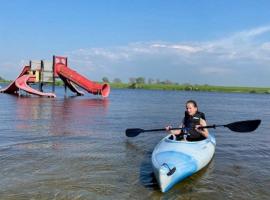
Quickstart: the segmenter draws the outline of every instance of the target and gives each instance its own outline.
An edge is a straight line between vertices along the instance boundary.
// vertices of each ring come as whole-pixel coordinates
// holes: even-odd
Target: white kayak
[[[195,173],[207,165],[211,160],[214,154],[215,150],[216,141],[213,135],[209,134],[209,137],[205,140],[193,142],[185,141],[176,141],[169,135],[162,139],[155,148],[152,154],[152,164],[155,176],[160,186],[161,191],[166,192],[170,189],[177,183],[181,181],[187,177]]]

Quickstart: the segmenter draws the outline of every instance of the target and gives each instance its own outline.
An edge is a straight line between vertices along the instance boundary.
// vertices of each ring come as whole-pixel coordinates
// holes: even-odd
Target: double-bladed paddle
[[[240,121],[231,123],[224,125],[212,125],[200,127],[201,128],[212,128],[221,127],[225,127],[235,132],[251,132],[257,129],[261,122],[262,121],[258,119],[256,120],[252,120]],[[126,136],[129,137],[134,137],[140,134],[141,133],[146,132],[165,131],[167,130],[165,128],[159,129],[154,129],[146,130],[139,128],[132,128],[130,129],[126,129]],[[181,130],[186,129],[188,128],[172,128],[168,130]]]

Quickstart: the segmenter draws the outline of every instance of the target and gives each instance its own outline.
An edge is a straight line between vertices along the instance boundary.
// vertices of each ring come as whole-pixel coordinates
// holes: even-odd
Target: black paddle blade
[[[245,121],[242,121],[231,123],[224,126],[228,128],[232,131],[237,132],[251,132],[257,129],[261,122],[261,120],[249,120]]]
[[[138,135],[143,132],[144,132],[144,129],[136,128],[132,128],[130,129],[126,129],[126,136],[129,137],[134,137]]]

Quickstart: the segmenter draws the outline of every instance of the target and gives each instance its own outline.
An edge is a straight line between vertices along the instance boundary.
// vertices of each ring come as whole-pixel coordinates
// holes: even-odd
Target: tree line
[[[133,77],[129,78],[128,84],[158,84],[173,85],[177,85],[180,83],[173,82],[169,80],[163,80],[163,81],[159,79],[154,79],[150,78],[146,79],[143,77]],[[103,82],[108,83],[114,83],[119,84],[123,83],[121,79],[117,78],[116,78],[111,81],[110,81],[108,77],[103,77],[102,80]]]

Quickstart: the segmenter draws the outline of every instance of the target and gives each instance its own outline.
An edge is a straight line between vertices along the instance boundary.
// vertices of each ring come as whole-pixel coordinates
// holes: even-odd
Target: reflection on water
[[[12,95],[0,94],[0,195],[1,199],[268,199],[270,185],[270,149],[269,145],[270,139],[269,129],[270,125],[270,106],[269,95],[186,92],[164,91],[126,90],[113,90],[108,100],[92,98],[88,95],[81,97],[63,97],[59,94],[57,99],[30,97],[17,97]],[[160,192],[151,167],[151,154],[155,146],[165,134],[161,132],[143,133],[133,138],[126,138],[124,129],[137,127],[146,129],[161,128],[168,124],[177,125],[182,117],[185,100],[194,99],[198,101],[201,109],[207,114],[208,123],[224,124],[240,120],[262,118],[263,122],[256,132],[243,134],[231,132],[223,128],[212,130],[216,135],[217,142],[216,153],[210,164],[198,173],[178,184],[165,194]]]
[[[106,114],[108,107],[109,103],[109,99],[86,99],[66,98],[59,100],[55,99],[41,98],[18,98],[15,105],[16,109],[16,119],[18,123],[16,123],[16,129],[21,130],[31,129],[31,132],[40,133],[44,132],[44,128],[49,133],[53,135],[72,134],[76,133],[83,134],[85,126],[95,126],[99,123],[102,124]]]

